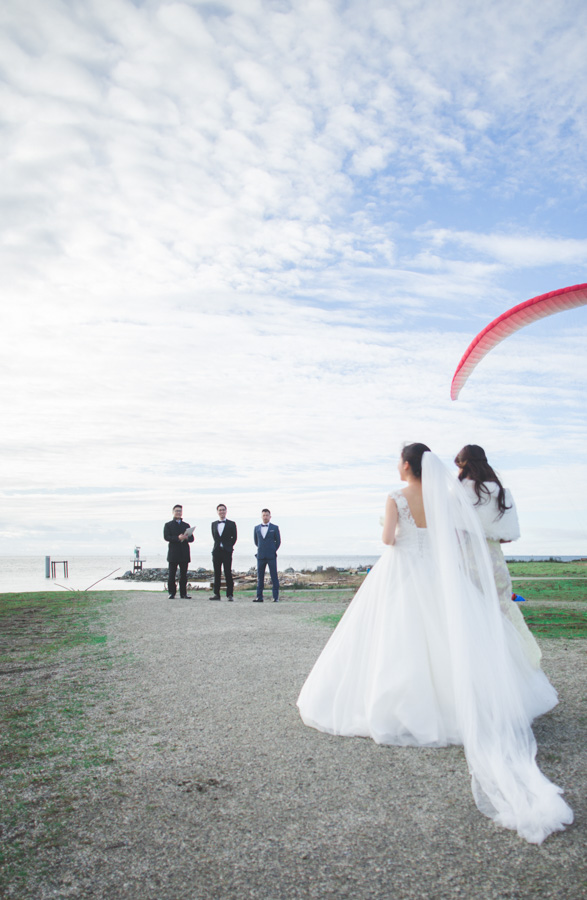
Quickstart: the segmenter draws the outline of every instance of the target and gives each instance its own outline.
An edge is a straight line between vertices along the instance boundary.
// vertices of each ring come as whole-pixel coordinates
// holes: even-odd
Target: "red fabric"
[[[540,319],[555,313],[587,304],[587,284],[581,284],[556,290],[525,301],[512,308],[495,319],[476,336],[467,349],[455,371],[451,386],[451,399],[456,400],[462,388],[473,370],[483,357],[496,345],[519,329]]]

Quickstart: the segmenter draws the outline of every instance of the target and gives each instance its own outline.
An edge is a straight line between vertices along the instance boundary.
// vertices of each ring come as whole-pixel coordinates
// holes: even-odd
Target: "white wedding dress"
[[[476,515],[464,490],[431,452],[423,456],[422,483],[427,529],[416,527],[403,492],[392,493],[399,515],[394,546],[388,547],[366,578],[314,666],[300,693],[298,704],[304,724],[337,735],[370,737],[381,744],[439,747],[463,743],[472,778],[473,795],[480,810],[500,824],[513,829],[529,841],[540,844],[551,831],[560,830],[574,818],[559,789],[544,777],[535,763],[536,746],[530,725],[532,719],[554,707],[558,697],[543,672],[530,664],[514,626],[501,614],[485,537]]]
[[[540,667],[542,653],[516,602],[512,600],[512,580],[503,554],[502,541],[509,543],[521,537],[515,503],[510,491],[506,487],[505,492],[506,511],[500,514],[497,501],[499,486],[491,481],[485,484],[487,493],[478,498],[475,492],[473,480],[465,479],[460,482],[468,494],[478,516],[486,538],[501,610],[515,628],[530,663],[536,668]]]

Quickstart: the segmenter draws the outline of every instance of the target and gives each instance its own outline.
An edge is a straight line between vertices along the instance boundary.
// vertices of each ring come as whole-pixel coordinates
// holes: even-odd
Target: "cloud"
[[[481,234],[472,232],[452,231],[445,229],[434,229],[428,232],[432,242],[436,247],[441,248],[447,245],[457,245],[488,257],[505,266],[519,268],[548,266],[555,265],[578,265],[587,269],[587,239],[580,239],[551,237],[534,234]]]
[[[101,524],[96,548],[105,549],[130,505],[159,541],[159,519],[177,493],[208,504],[227,489],[242,517],[267,489],[295,521],[318,503],[321,515],[349,516],[347,533],[377,546],[377,534],[365,539],[360,507],[374,508],[390,477],[390,459],[404,439],[423,438],[448,457],[474,435],[507,462],[545,460],[562,446],[578,460],[585,438],[582,414],[585,372],[582,323],[552,325],[546,354],[540,331],[521,336],[483,361],[456,405],[448,401],[448,386],[458,360],[480,324],[532,293],[531,280],[553,278],[555,288],[586,265],[587,245],[583,237],[585,62],[576,45],[584,14],[573,4],[446,4],[286,2],[158,2],[33,0],[26,7],[8,0],[1,40],[6,147],[2,264],[6,284],[2,381],[7,534],[31,515],[50,532],[73,515]],[[7,536],[1,549],[19,546]]]

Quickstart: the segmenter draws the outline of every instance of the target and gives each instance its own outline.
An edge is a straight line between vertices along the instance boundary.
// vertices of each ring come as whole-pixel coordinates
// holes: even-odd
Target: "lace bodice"
[[[395,501],[398,509],[398,522],[396,527],[395,540],[394,546],[422,555],[426,552],[428,545],[428,537],[426,528],[420,528],[416,525],[411,513],[408,503],[402,491],[391,491],[389,496]]]

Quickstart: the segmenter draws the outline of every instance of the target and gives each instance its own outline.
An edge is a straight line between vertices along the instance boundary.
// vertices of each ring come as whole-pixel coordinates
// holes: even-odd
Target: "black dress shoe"
[[[181,595],[181,599],[192,599],[191,595]]]
[[[175,599],[175,595],[174,594],[170,594],[168,598],[169,599]]]
[[[227,596],[227,600],[231,602],[235,601],[234,600],[233,596]]]
[[[209,597],[210,600],[219,601],[221,600],[220,596],[216,595],[212,595],[214,596]]]
[[[257,603],[261,602],[260,603],[264,602],[263,599],[264,598],[256,598],[252,601],[254,602]]]

